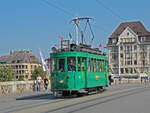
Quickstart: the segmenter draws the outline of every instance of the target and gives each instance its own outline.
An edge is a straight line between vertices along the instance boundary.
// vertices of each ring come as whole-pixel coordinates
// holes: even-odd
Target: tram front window
[[[67,64],[68,62],[67,66],[68,64],[68,72],[75,72],[76,70],[76,62],[75,57],[68,57]]]
[[[59,66],[58,71],[60,72],[64,72],[65,70],[65,60],[63,59],[59,59]]]

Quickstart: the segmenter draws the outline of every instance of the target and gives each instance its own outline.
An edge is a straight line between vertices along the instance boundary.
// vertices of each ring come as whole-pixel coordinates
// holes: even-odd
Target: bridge
[[[59,113],[75,113],[73,112],[80,113],[108,113],[149,113],[150,109],[149,104],[150,106],[150,97],[149,99],[150,91],[150,85],[149,83],[145,84],[136,83],[134,84],[121,84],[115,85],[108,87],[105,91],[98,94],[87,95],[82,97],[54,97],[51,92],[39,93],[32,95],[24,95],[16,97],[17,98],[8,102],[1,102],[0,105],[0,112],[3,113],[32,113],[52,113],[50,112]]]

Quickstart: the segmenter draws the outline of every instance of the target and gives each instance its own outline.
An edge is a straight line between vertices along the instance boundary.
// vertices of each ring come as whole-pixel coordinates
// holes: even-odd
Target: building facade
[[[121,23],[119,26],[112,34],[109,38],[107,46],[108,50],[108,59],[110,70],[111,70],[110,73],[118,74],[119,76],[130,77],[138,77],[139,75],[139,73],[148,73],[150,69],[150,33],[144,26],[141,22],[137,21],[138,22],[131,22]]]
[[[31,78],[31,76],[35,68],[38,68],[36,67],[41,66],[41,64],[38,58],[32,53],[28,51],[15,51],[11,53],[9,54],[11,55],[5,56],[1,56],[0,59],[0,66],[11,66],[15,73],[15,79],[17,80],[21,77],[22,77],[26,80],[32,79]]]

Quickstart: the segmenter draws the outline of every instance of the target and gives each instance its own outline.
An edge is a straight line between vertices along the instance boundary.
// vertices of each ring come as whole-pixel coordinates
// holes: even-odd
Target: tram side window
[[[101,72],[104,72],[104,60],[101,60]]]
[[[91,71],[92,72],[94,72],[94,59],[92,59]]]
[[[101,68],[102,70],[102,64],[101,66],[102,61],[100,59],[99,64],[100,62],[99,67],[100,65],[99,69],[101,73],[102,72]]]
[[[100,72],[100,61],[101,60],[97,59],[97,72]]]
[[[96,59],[94,59],[94,72],[97,72],[96,67],[97,69],[96,63]]]
[[[76,70],[76,61],[75,57],[68,57],[67,63],[68,67],[68,71],[71,72],[75,72]]]
[[[108,61],[104,60],[104,70],[106,73],[107,69],[107,62]]]
[[[85,60],[87,59],[83,58],[82,59],[82,72],[86,71],[85,70]]]
[[[86,67],[85,66],[86,62],[85,64],[86,59],[82,57],[78,57],[78,72],[82,72],[80,71],[84,72]]]
[[[56,60],[57,59],[53,58],[51,60],[50,70],[51,72],[55,72],[56,70]]]
[[[78,72],[82,71],[81,70],[81,59],[82,58],[78,57]]]
[[[88,64],[88,72],[91,72],[91,65],[90,67],[91,63],[91,59],[89,57]]]
[[[58,71],[61,72],[65,72],[65,59],[59,59],[59,64]]]

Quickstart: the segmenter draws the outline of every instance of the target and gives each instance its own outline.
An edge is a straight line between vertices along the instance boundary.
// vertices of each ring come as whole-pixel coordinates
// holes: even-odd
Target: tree
[[[44,77],[46,74],[43,70],[41,66],[40,66],[36,68],[35,69],[31,77],[33,79],[31,80],[36,80],[36,79],[39,74],[42,78],[43,80],[44,78]]]
[[[15,73],[14,72],[10,66],[0,66],[0,82],[11,81],[15,78],[14,77]]]
[[[19,76],[18,82],[19,81],[24,81],[24,76]]]

